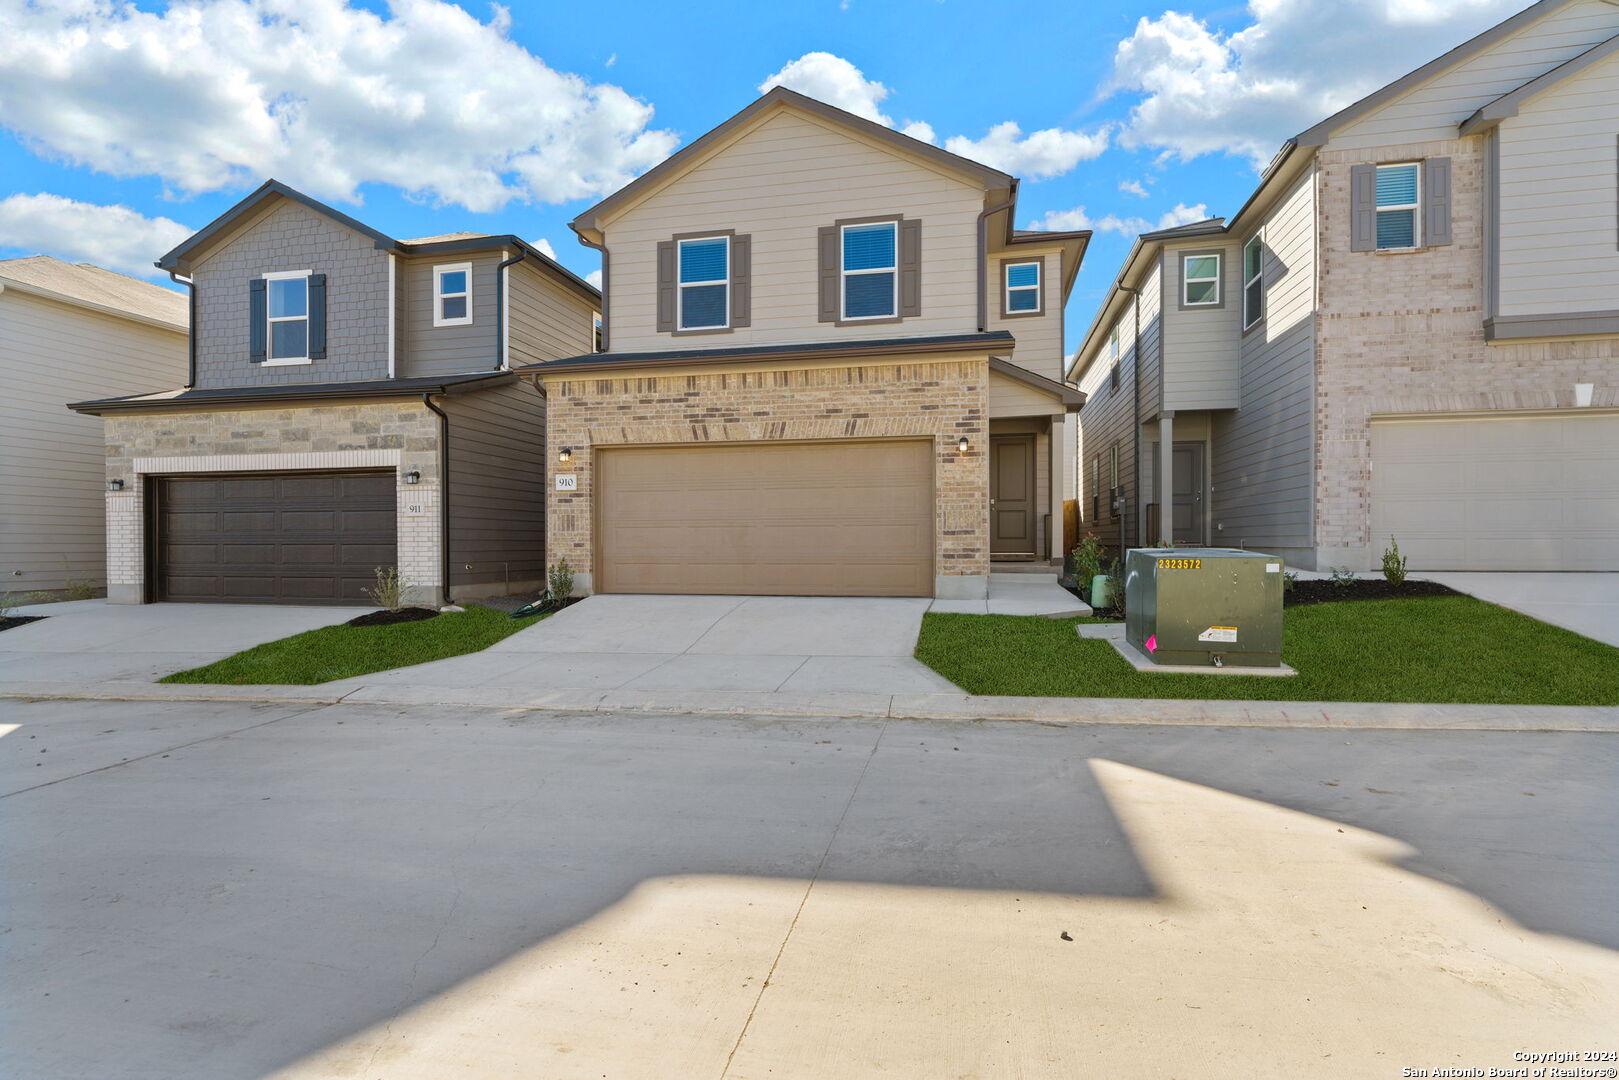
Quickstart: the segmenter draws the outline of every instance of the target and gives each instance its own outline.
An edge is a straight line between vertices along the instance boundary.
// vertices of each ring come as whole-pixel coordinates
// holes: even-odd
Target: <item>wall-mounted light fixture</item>
[[[966,453],[969,448],[969,440],[967,436],[963,435],[958,439],[957,448],[959,453]]]
[[[125,486],[125,480],[115,478],[108,481],[108,490],[114,492],[123,490]]]
[[[420,471],[412,470],[405,473],[403,477],[404,481],[407,485],[414,485],[419,483],[421,476]]]
[[[563,447],[559,453],[559,460],[562,462],[570,462],[572,453],[571,448],[567,447]]]

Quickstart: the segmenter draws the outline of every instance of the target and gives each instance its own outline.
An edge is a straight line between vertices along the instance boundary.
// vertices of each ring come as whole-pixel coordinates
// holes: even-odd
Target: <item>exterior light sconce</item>
[[[958,439],[957,448],[959,453],[966,453],[969,448],[969,440],[967,436],[963,435]]]
[[[115,492],[123,490],[125,486],[125,481],[121,479],[112,479],[108,481],[108,490]]]
[[[563,447],[559,453],[559,460],[565,463],[570,461],[572,452],[570,447]]]
[[[407,485],[414,485],[419,483],[421,476],[420,472],[416,470],[412,470],[405,473],[403,477],[404,481]]]

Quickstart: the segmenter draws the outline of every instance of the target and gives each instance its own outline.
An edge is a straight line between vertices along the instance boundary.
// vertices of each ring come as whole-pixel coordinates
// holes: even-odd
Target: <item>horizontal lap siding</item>
[[[1236,407],[1239,393],[1239,378],[1236,342],[1241,327],[1238,247],[1218,242],[1220,238],[1206,238],[1165,252],[1164,338],[1165,356],[1162,408],[1170,410],[1194,410]],[[1186,254],[1221,251],[1221,283],[1223,307],[1182,309],[1182,262]]]
[[[532,258],[508,268],[509,328],[510,362],[514,367],[585,354],[594,350],[593,318],[600,306],[584,299],[576,293],[557,284],[552,276],[534,266]]]
[[[1137,352],[1133,340],[1137,319],[1128,304],[1115,319],[1120,332],[1120,370],[1117,390],[1110,388],[1107,333],[1100,334],[1100,358],[1090,367],[1079,387],[1088,397],[1078,415],[1077,496],[1082,528],[1095,532],[1104,543],[1117,544],[1121,523],[1110,514],[1108,494],[1110,449],[1118,445],[1120,484],[1126,488],[1126,542],[1136,544],[1137,499],[1139,494],[1135,482],[1134,434],[1140,416],[1132,423],[1131,413]],[[1160,271],[1155,268],[1140,287],[1141,416],[1156,411],[1161,355]],[[1099,488],[1096,482],[1095,458],[1101,457],[1101,475]],[[1100,512],[1092,514],[1093,500]]]
[[[449,537],[452,586],[534,582],[545,577],[545,506],[546,484],[544,401],[532,387],[521,383],[492,390],[446,397],[441,401],[449,417]]]
[[[493,369],[499,360],[499,339],[496,332],[496,268],[505,256],[499,250],[428,258],[399,259],[397,287],[401,290],[403,319],[398,373],[402,378],[465,373]],[[465,325],[433,326],[435,267],[471,262],[473,322]]]

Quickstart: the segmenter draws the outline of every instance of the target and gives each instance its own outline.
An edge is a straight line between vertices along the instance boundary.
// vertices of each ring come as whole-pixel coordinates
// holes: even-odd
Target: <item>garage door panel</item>
[[[836,443],[608,449],[598,459],[600,567],[602,591],[814,595],[931,595],[933,584],[932,442],[922,440],[890,443]]]

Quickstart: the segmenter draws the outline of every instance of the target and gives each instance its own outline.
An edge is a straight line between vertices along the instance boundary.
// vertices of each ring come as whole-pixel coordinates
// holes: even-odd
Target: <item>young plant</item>
[[[1077,579],[1082,590],[1088,590],[1094,578],[1103,573],[1103,551],[1100,543],[1094,533],[1088,531],[1082,539],[1080,544],[1074,548],[1072,553]]]
[[[1391,535],[1389,547],[1384,551],[1382,558],[1382,572],[1389,583],[1396,586],[1402,585],[1406,578],[1407,558],[1400,553],[1396,539]]]
[[[405,598],[407,591],[411,586],[402,579],[396,567],[379,567],[375,567],[375,586],[362,590],[373,604],[388,611],[400,611],[405,605]]]
[[[1356,580],[1356,572],[1348,566],[1335,566],[1330,569],[1330,581],[1334,586],[1345,587],[1352,585]]]
[[[574,572],[565,558],[548,568],[547,579],[548,591],[553,603],[559,606],[571,596],[574,584]]]
[[[1125,566],[1123,556],[1112,562],[1107,572],[1109,605],[1121,620],[1125,617],[1126,609]]]
[[[91,578],[68,578],[65,583],[68,600],[75,601],[87,600],[94,597],[97,590],[97,582]]]
[[[1284,593],[1291,592],[1298,580],[1298,574],[1294,571],[1284,571],[1283,576],[1283,585]]]

